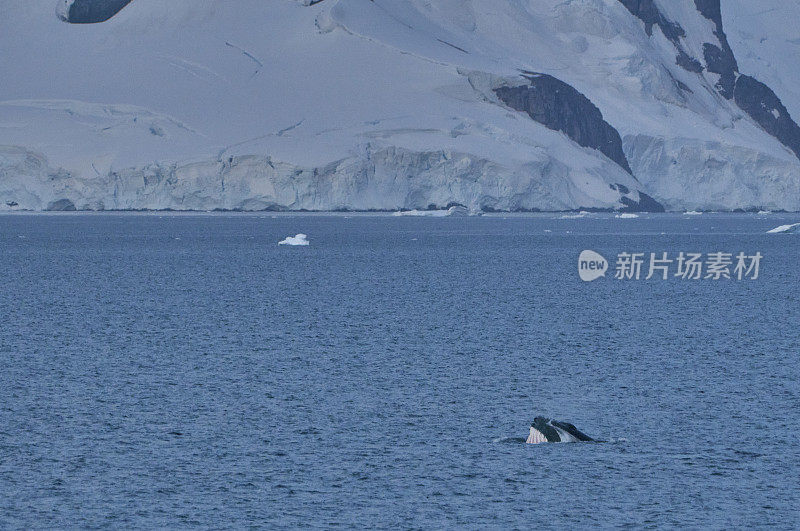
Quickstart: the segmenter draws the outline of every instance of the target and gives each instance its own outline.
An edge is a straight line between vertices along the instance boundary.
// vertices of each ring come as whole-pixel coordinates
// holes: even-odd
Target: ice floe
[[[800,223],[795,223],[793,224],[781,225],[766,232],[768,233],[796,233],[800,232]]]
[[[300,233],[294,236],[290,236],[277,243],[280,245],[301,246],[308,246],[309,242],[306,234]]]

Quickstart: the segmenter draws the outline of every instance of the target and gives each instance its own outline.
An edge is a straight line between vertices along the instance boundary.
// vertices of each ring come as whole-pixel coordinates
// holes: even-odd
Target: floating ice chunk
[[[624,219],[629,219],[638,218],[639,216],[638,214],[632,213],[620,213],[622,214],[618,214],[614,217]]]
[[[698,211],[687,211],[682,214],[686,215],[702,215],[702,212]]]
[[[460,216],[465,216],[470,215],[468,209],[462,206],[453,206],[445,210],[420,210],[398,211],[392,215],[405,217],[409,216],[414,217],[437,217]]]
[[[406,211],[402,211],[394,212],[392,216],[405,217],[443,217],[447,216],[447,211],[441,210],[433,210],[429,211],[419,210],[410,210]]]
[[[306,234],[299,233],[295,236],[291,236],[286,238],[278,243],[280,245],[303,246],[308,246],[310,242],[308,240]]]
[[[796,233],[800,232],[800,223],[793,223],[795,224],[781,225],[766,232],[768,233]]]
[[[768,210],[761,210],[756,213],[759,215],[767,215],[772,214],[772,212]]]

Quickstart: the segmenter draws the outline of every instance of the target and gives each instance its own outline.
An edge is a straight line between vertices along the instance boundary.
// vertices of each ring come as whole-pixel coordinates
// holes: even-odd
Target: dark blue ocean
[[[558,215],[434,219],[360,215],[64,214],[0,216],[0,528],[361,527],[404,528],[661,527],[798,528],[800,519],[800,235],[764,233],[800,217],[775,214],[644,215],[634,220],[598,214],[567,220]],[[758,280],[614,279],[613,262],[619,252],[682,252],[763,254]],[[537,414],[570,422],[603,443],[525,445],[529,425]],[[597,251],[612,262],[606,277],[586,284],[577,277],[577,257],[584,248]],[[309,247],[277,246],[279,239],[302,232],[309,236]]]

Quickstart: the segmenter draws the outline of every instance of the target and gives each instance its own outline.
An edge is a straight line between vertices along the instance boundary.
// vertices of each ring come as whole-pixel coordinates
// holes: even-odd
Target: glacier
[[[792,116],[800,112],[795,28],[788,21],[800,14],[800,6],[773,1],[781,17],[766,14],[751,25],[752,4],[741,0],[724,0],[719,20],[712,16],[714,1],[650,0],[648,16],[632,12],[623,0],[273,0],[238,0],[234,6],[208,0],[52,0],[7,0],[0,8],[0,66],[5,78],[0,90],[0,210],[204,210],[423,211],[462,208],[469,212],[599,210],[800,210],[800,161],[790,148]],[[778,102],[755,112],[724,88],[730,77],[763,83]],[[708,50],[725,50],[724,34],[738,70],[723,70]],[[756,107],[767,99],[757,94]]]

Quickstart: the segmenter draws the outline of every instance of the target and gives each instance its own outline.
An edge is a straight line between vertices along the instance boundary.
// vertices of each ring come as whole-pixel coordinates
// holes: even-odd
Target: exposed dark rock
[[[722,29],[722,18],[719,0],[695,0],[695,4],[699,12],[705,17],[715,23],[714,33],[719,41],[719,45],[711,43],[704,43],[704,57],[708,71],[721,75],[716,87],[727,100],[732,98],[738,67],[732,50]],[[651,35],[653,25],[657,25],[668,39],[673,43],[678,51],[676,58],[676,64],[688,71],[698,73],[703,72],[703,65],[698,59],[690,56],[683,48],[679,38],[685,36],[685,32],[680,25],[666,19],[652,0],[619,0],[632,14],[644,22],[647,33]]]
[[[727,99],[732,99],[738,68],[736,61],[732,53],[728,53],[724,50],[713,44],[709,43],[704,43],[703,47],[704,55],[708,71],[719,74],[721,79],[715,84],[719,92]]]
[[[513,87],[502,87],[494,90],[500,100],[513,109],[527,113],[531,118],[551,129],[561,131],[581,146],[598,150],[631,174],[631,170],[622,148],[621,138],[616,129],[605,121],[600,110],[587,98],[571,86],[556,78],[545,74],[525,73],[530,84]]]
[[[720,0],[695,0],[695,5],[698,11],[706,18],[714,22],[715,26],[714,33],[719,39],[723,52],[731,57],[736,66],[736,62],[733,56],[733,52],[727,40],[727,36],[723,30],[723,24]],[[738,66],[733,67],[738,71]]]
[[[54,201],[49,204],[46,209],[48,211],[76,211],[76,207],[72,201],[68,199],[59,199],[61,200]]]
[[[610,184],[610,188],[613,190],[618,191],[622,194],[626,194],[630,193],[630,191],[628,187],[622,184],[616,183],[614,184]]]
[[[688,71],[695,73],[699,73],[703,71],[703,66],[698,59],[691,57],[683,48],[680,39],[686,35],[685,31],[678,23],[670,21],[660,12],[659,8],[655,5],[654,0],[619,0],[632,14],[644,22],[645,26],[645,30],[648,36],[652,36],[652,28],[654,25],[659,27],[664,35],[672,42],[678,51],[676,58],[676,64]]]
[[[62,18],[66,22],[77,24],[87,24],[104,22],[110,19],[130,3],[133,0],[75,0],[70,7],[66,19]]]
[[[714,34],[718,38],[720,46],[710,43],[704,43],[704,58],[709,71],[720,74],[721,78],[717,85],[718,90],[727,100],[732,98],[738,70],[738,65],[723,28],[720,0],[695,0],[695,5],[700,14],[715,24]]]
[[[704,43],[704,54],[708,70],[720,74],[721,78],[716,87],[727,100],[733,98],[736,104],[765,130],[794,152],[800,159],[800,128],[790,115],[776,94],[765,84],[750,76],[739,74],[737,62],[724,32],[720,0],[695,0],[695,6],[701,14],[715,24],[714,33],[720,41],[720,47],[709,43]]]
[[[704,70],[703,66],[700,61],[688,55],[684,50],[680,49],[676,58],[676,64],[681,67],[688,71],[695,73],[700,73]]]
[[[12,208],[18,206],[18,203],[14,201],[7,201],[6,204],[7,206]]]
[[[746,75],[740,75],[735,83],[734,100],[737,105],[759,124],[764,130],[775,137],[795,153],[800,159],[800,127],[791,117],[789,113],[778,97],[768,86],[754,78]]]
[[[704,17],[715,22],[718,31],[721,31],[722,27],[722,16],[720,2],[719,0],[695,0],[694,2],[697,9]]]
[[[665,18],[655,4],[653,0],[620,0],[621,3],[635,16],[645,23],[645,29],[648,35],[652,35],[652,27],[655,25],[659,27],[664,35],[671,41],[677,45],[679,38],[685,36],[685,32],[680,25]]]
[[[707,70],[720,76],[715,88],[726,99],[731,99],[766,131],[792,150],[800,159],[800,128],[790,115],[778,97],[768,86],[752,77],[740,74],[737,61],[724,32],[721,5],[720,0],[694,0],[695,7],[702,16],[714,23],[714,33],[719,43],[703,43],[703,58]],[[619,0],[632,14],[644,22],[647,33],[651,34],[653,25],[658,25],[679,51],[675,62],[688,71],[699,73],[703,72],[703,65],[695,58],[688,55],[682,47],[678,39],[686,34],[680,26],[669,21],[662,15],[653,0]]]
[[[648,195],[640,191],[639,194],[639,201],[637,202],[625,196],[621,197],[621,201],[625,207],[621,211],[636,212],[664,212],[665,208],[657,201]]]

